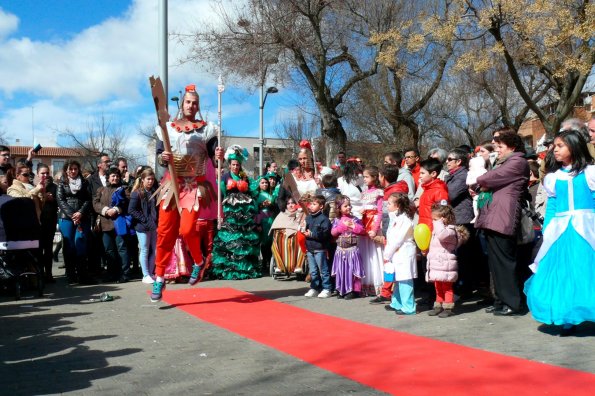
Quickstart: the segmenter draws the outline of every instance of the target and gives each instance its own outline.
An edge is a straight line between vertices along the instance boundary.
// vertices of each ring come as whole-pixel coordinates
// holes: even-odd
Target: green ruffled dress
[[[260,236],[256,229],[255,217],[258,209],[249,189],[244,193],[239,191],[236,187],[228,190],[227,185],[230,180],[237,182],[242,180],[239,176],[232,173],[227,173],[222,178],[222,185],[221,190],[224,194],[223,205],[223,219],[221,227],[214,238],[213,247],[211,276],[218,279],[233,280],[256,278],[261,276],[261,264],[259,260]],[[250,183],[246,180],[248,187]]]

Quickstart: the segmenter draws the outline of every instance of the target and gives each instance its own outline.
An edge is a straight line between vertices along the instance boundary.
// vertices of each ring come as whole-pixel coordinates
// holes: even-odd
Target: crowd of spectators
[[[378,202],[378,217],[374,230],[364,229],[359,235],[380,249],[385,247],[389,215],[386,206],[396,196],[394,206],[411,203],[412,224],[427,224],[431,231],[436,223],[436,203],[452,208],[452,225],[466,230],[465,243],[455,244],[454,252],[458,265],[453,282],[453,298],[458,301],[478,297],[478,302],[487,305],[486,312],[501,316],[514,316],[527,312],[527,301],[522,287],[531,275],[529,269],[539,251],[541,232],[549,195],[543,184],[544,177],[560,168],[560,159],[555,155],[556,137],[545,138],[539,152],[527,146],[515,131],[508,129],[495,130],[492,139],[472,148],[466,145],[450,148],[431,148],[424,159],[416,148],[385,153],[382,164],[366,164],[341,152],[333,170],[314,162],[310,150],[304,148],[280,170],[276,163],[269,164],[265,173],[251,182],[255,206],[252,232],[259,236],[261,259],[256,256],[249,277],[259,276],[291,267],[294,273],[306,272],[300,262],[268,264],[280,260],[283,245],[275,246],[279,238],[268,235],[282,228],[274,224],[274,217],[281,213],[284,219],[292,219],[289,236],[296,234],[312,235],[313,219],[294,220],[296,207],[305,214],[318,205],[332,225],[341,218],[353,218],[367,223],[366,210],[374,211]],[[158,188],[154,170],[147,166],[130,173],[125,157],[114,160],[104,153],[97,155],[96,171],[85,177],[80,162],[68,160],[56,178],[49,174],[49,166],[41,162],[33,173],[30,150],[28,159],[12,165],[9,148],[0,145],[0,191],[15,197],[27,197],[33,200],[42,229],[39,253],[46,282],[54,282],[52,243],[57,224],[61,235],[66,276],[69,283],[127,282],[139,274],[144,283],[153,283],[157,218],[155,192]],[[343,297],[349,292],[351,298],[370,296],[372,305],[391,302],[391,284],[384,281],[381,268],[378,280],[366,280],[367,287],[336,292],[331,267],[320,268],[320,252],[325,251],[324,259],[332,263],[335,246],[330,238],[330,226],[329,241],[319,243],[307,238],[303,249],[316,245],[315,253],[309,252],[310,270],[317,278],[307,296],[325,298],[335,294]],[[595,119],[585,123],[573,119],[563,123],[560,133],[567,131],[580,135],[591,164],[595,151]],[[183,275],[184,251],[188,249],[180,240],[172,260],[173,272]],[[433,290],[420,276],[415,282],[415,293],[423,293],[430,307],[434,299]],[[417,270],[410,273],[427,273],[429,266],[425,251],[417,249]],[[520,236],[527,213],[532,220],[529,240]],[[242,167],[231,165],[227,179],[238,179]],[[349,208],[335,207],[335,202],[348,203]],[[370,189],[379,189],[370,203]],[[294,254],[292,260],[304,262],[304,257]],[[321,273],[328,273],[331,278],[319,279]],[[292,242],[291,249],[298,249],[299,242]],[[343,235],[343,228],[332,235]]]

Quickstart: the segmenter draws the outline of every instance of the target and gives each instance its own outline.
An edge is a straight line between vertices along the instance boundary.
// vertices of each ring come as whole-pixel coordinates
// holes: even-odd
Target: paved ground
[[[136,281],[121,285],[67,286],[64,278],[59,276],[57,284],[47,286],[44,298],[29,297],[17,302],[9,296],[0,296],[0,395],[80,394],[85,395],[166,395],[188,391],[200,395],[287,395],[342,394],[375,395],[376,391],[199,320],[163,303],[150,304],[146,293],[148,286]],[[382,306],[370,306],[367,298],[348,301],[333,299],[308,299],[302,296],[307,289],[306,283],[263,278],[243,281],[213,281],[202,283],[198,287],[233,287],[284,303],[351,320],[546,363],[595,373],[595,325],[591,323],[581,325],[575,337],[559,338],[554,328],[539,325],[529,316],[501,318],[484,313],[482,308],[472,301],[458,307],[459,315],[446,319],[432,318],[423,313],[414,316],[400,317],[385,311]],[[106,291],[117,298],[111,302],[98,302],[98,295]],[[188,287],[184,285],[169,285],[170,290]],[[55,274],[62,275],[63,271],[56,269]]]

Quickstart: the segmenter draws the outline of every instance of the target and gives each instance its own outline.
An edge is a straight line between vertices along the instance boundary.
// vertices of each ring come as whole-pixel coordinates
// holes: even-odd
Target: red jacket
[[[391,194],[394,193],[403,193],[407,195],[409,191],[407,183],[402,180],[397,182],[389,184],[389,185],[384,188],[384,200],[387,201]]]
[[[409,168],[410,171],[412,175],[415,184],[416,190],[419,186],[419,180],[420,170],[421,168],[419,163],[417,161],[415,165],[413,168]]]
[[[444,201],[449,204],[448,188],[445,182],[439,179],[435,179],[430,182],[422,185],[424,190],[420,197],[418,210],[419,216],[418,224],[427,224],[431,231],[433,227],[432,221],[431,208],[434,203]]]

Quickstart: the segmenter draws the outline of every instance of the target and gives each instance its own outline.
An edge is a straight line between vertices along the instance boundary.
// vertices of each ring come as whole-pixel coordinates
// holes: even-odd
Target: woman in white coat
[[[385,281],[394,281],[394,287],[390,305],[385,306],[386,310],[393,311],[399,315],[412,315],[416,313],[416,305],[414,296],[413,279],[417,278],[416,247],[413,237],[413,221],[414,209],[406,194],[400,193],[394,193],[388,198],[389,224],[386,237],[387,242],[384,251],[384,264]]]

